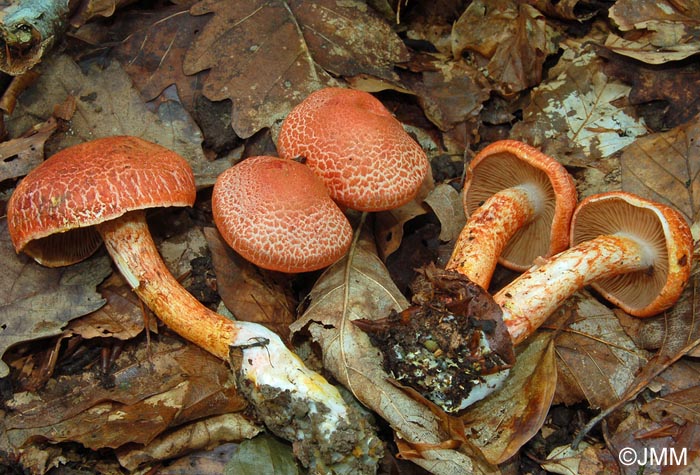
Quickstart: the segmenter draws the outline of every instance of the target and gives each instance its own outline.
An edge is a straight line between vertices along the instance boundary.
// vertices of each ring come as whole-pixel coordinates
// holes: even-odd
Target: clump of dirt
[[[486,383],[485,377],[510,369],[515,360],[512,342],[503,322],[501,309],[486,291],[459,273],[437,269],[434,265],[424,268],[414,287],[413,306],[399,313],[394,312],[387,317],[379,320],[354,320],[355,324],[368,333],[373,344],[379,348],[384,356],[384,369],[400,383],[409,386],[450,413],[458,412],[464,408],[464,402],[473,398],[472,391],[481,391]]]

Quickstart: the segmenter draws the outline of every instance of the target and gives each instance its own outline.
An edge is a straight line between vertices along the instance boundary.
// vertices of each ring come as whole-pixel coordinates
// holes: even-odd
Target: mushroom
[[[573,215],[570,235],[571,247],[521,275],[494,295],[494,300],[503,308],[503,318],[515,344],[524,340],[565,300],[576,291],[589,284],[605,298],[628,313],[638,317],[649,317],[662,312],[674,304],[689,280],[693,250],[693,241],[690,229],[682,215],[676,209],[624,192],[610,192],[590,196],[581,202]]]
[[[330,197],[322,181],[306,166],[296,161],[267,156],[258,156],[245,159],[221,174],[215,183],[212,198],[212,208],[215,222],[225,241],[242,256],[262,268],[290,273],[312,271],[328,266],[342,257],[350,247],[352,236],[352,229],[346,217]]]
[[[45,265],[62,265],[80,260],[94,252],[100,235],[111,257],[134,291],[169,328],[227,362],[235,357],[239,387],[271,430],[295,443],[300,458],[315,464],[315,457],[329,457],[318,462],[324,464],[355,462],[376,443],[352,417],[338,390],[318,374],[308,369],[299,358],[289,350],[275,333],[256,323],[233,321],[210,310],[188,293],[169,272],[161,258],[149,232],[144,209],[156,206],[191,206],[195,199],[195,184],[192,170],[182,157],[160,146],[135,137],[120,136],[99,139],[67,148],[52,156],[31,172],[18,184],[8,203],[7,216],[9,232],[17,252],[24,251]],[[59,252],[68,250],[69,259],[59,258]],[[347,441],[351,443],[336,448],[333,444]],[[335,448],[338,454],[328,455]]]
[[[511,270],[523,271],[530,267],[537,257],[548,257],[566,248],[568,244],[568,233],[571,216],[576,205],[576,192],[573,180],[566,170],[555,159],[524,143],[513,140],[502,140],[491,144],[474,157],[469,166],[463,192],[463,202],[468,221],[459,236],[449,262],[445,268],[462,273],[482,287],[487,289],[498,261]]]
[[[324,181],[333,200],[343,206],[362,211],[378,211],[396,208],[410,201],[417,193],[428,170],[429,163],[423,150],[405,131],[399,121],[385,108],[381,102],[369,93],[341,88],[326,88],[314,92],[294,108],[284,120],[279,133],[277,146],[280,157],[290,159],[301,159]]]
[[[395,379],[410,384],[448,412],[459,412],[499,388],[507,376],[511,362],[507,345],[497,338],[499,325],[503,324],[513,346],[519,344],[535,331],[557,307],[575,291],[589,283],[604,297],[632,315],[646,317],[660,313],[675,303],[689,279],[694,242],[689,227],[679,211],[625,192],[612,192],[592,196],[582,201],[573,213],[570,237],[572,247],[531,268],[494,295],[491,302],[483,287],[475,285],[458,271],[426,272],[433,282],[414,296],[415,305],[399,314],[376,320],[354,320],[355,324],[370,334],[373,341],[383,351],[385,366],[389,367]],[[495,326],[490,328],[480,320],[484,318]],[[500,315],[494,315],[493,306],[500,309]],[[425,326],[426,315],[433,320]]]

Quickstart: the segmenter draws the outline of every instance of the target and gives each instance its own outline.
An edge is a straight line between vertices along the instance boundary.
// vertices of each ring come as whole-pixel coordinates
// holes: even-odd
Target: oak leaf
[[[290,327],[295,335],[308,334],[321,348],[324,367],[361,402],[388,422],[401,442],[402,456],[436,474],[463,473],[496,473],[497,469],[488,463],[478,451],[452,426],[447,418],[389,382],[389,375],[382,369],[382,356],[370,342],[368,336],[353,324],[352,320],[360,318],[377,319],[388,316],[390,311],[403,309],[409,304],[395,286],[378,256],[371,240],[363,238],[353,245],[348,256],[325,271],[309,294],[309,304],[302,317]]]
[[[409,58],[406,48],[387,23],[369,9],[365,3],[354,0],[343,1],[325,0],[317,2],[258,0],[251,2],[222,2],[215,0],[205,0],[192,7],[191,13],[195,15],[212,14],[211,19],[187,53],[184,64],[184,73],[193,74],[209,69],[209,73],[203,91],[206,97],[213,101],[232,99],[232,126],[238,136],[245,138],[285,117],[294,106],[315,90],[332,83],[331,74],[339,76],[365,74],[394,77],[390,67]]]

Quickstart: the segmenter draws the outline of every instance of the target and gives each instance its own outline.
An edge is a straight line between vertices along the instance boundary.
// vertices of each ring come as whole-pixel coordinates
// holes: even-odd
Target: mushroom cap
[[[191,206],[197,198],[193,172],[184,158],[169,149],[133,136],[114,136],[98,139],[65,148],[52,156],[30,172],[17,186],[8,203],[7,213],[8,229],[16,251],[24,251],[46,266],[68,265],[84,259],[93,253],[102,242],[98,234],[91,226],[116,218],[130,211],[163,206]]]
[[[601,235],[620,233],[632,236],[648,246],[650,254],[654,256],[652,267],[646,270],[619,275],[595,281],[590,285],[607,299],[631,315],[646,317],[660,313],[675,303],[689,279],[693,252],[693,240],[689,226],[682,215],[676,210],[668,206],[650,201],[627,192],[610,192],[590,196],[582,201],[577,208],[572,219],[571,234],[571,246]]]
[[[292,110],[281,125],[277,147],[281,158],[303,158],[305,162],[325,183],[333,200],[344,206],[362,211],[378,211],[396,208],[410,201],[417,193],[428,170],[429,163],[423,150],[406,132],[399,121],[385,108],[381,102],[369,93],[341,88],[326,88],[314,92]]]
[[[225,241],[242,256],[262,268],[290,273],[311,271],[325,267],[340,259],[348,250],[352,240],[352,229],[346,217],[330,197],[322,181],[306,166],[293,160],[267,156],[249,157],[227,170],[218,177],[213,189],[212,204],[214,220]]]
[[[577,195],[573,179],[563,166],[553,158],[526,144],[515,140],[502,140],[490,144],[478,153],[470,163],[463,192],[463,203],[465,212],[468,216],[486,200],[497,192],[508,188],[527,183],[536,185],[546,199],[535,218],[517,231],[507,244],[499,257],[500,264],[515,271],[525,271],[531,266],[537,257],[548,257],[568,248],[570,219],[576,206]]]

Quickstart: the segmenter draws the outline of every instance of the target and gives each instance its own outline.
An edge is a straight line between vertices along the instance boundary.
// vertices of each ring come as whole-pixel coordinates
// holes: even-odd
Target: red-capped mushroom
[[[676,302],[689,279],[693,252],[693,241],[689,226],[681,214],[673,208],[624,192],[609,192],[588,197],[579,204],[572,219],[570,238],[572,247],[524,273],[497,293],[493,298],[503,309],[505,322],[515,343],[519,343],[532,333],[565,299],[584,286],[591,285],[604,297],[630,314],[639,317],[646,317],[658,314],[672,306]]]
[[[383,105],[378,99],[366,92],[340,88],[325,88],[311,94],[291,111],[281,126],[277,146],[281,158],[302,159],[324,182],[334,200],[343,206],[362,211],[378,211],[396,208],[408,202],[416,195],[427,173],[429,164],[424,151],[405,131],[400,123]]]
[[[372,450],[365,427],[351,421],[352,415],[337,389],[316,372],[309,370],[275,333],[256,323],[230,320],[208,309],[186,291],[170,273],[161,258],[148,230],[144,209],[156,206],[191,206],[195,199],[195,185],[192,170],[182,157],[160,146],[135,137],[121,136],[95,140],[64,149],[48,159],[25,177],[16,188],[8,203],[7,218],[10,235],[17,251],[25,251],[46,265],[59,265],[77,261],[95,251],[95,232],[101,236],[114,262],[136,293],[169,328],[223,360],[230,361],[232,353],[243,352],[237,368],[239,387],[271,430],[294,442],[301,458],[314,465],[353,463]],[[349,435],[351,444],[335,447],[339,453],[325,459],[316,446],[321,443],[325,448],[336,438],[346,440]],[[70,259],[63,259],[58,255],[67,249]],[[373,463],[370,456],[365,463]]]
[[[476,155],[470,164],[463,192],[463,203],[468,220],[457,241],[447,269],[459,272],[487,289],[498,261],[511,270],[524,271],[539,257],[548,257],[567,248],[570,219],[576,205],[576,191],[572,177],[555,159],[524,143],[512,140],[502,140],[491,144]]]
[[[346,217],[330,197],[322,181],[306,166],[296,161],[267,156],[249,157],[227,170],[217,178],[212,195],[212,206],[215,223],[226,242],[247,260],[263,268],[290,273],[312,271],[328,266],[343,257],[351,245],[352,229]]]

